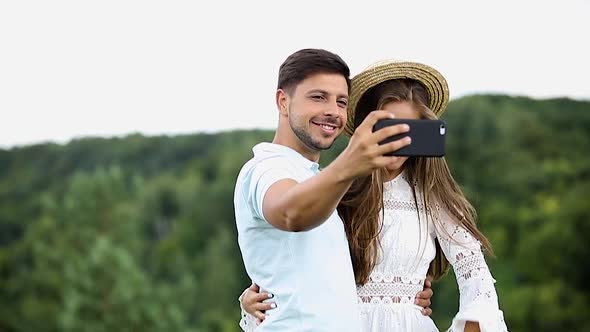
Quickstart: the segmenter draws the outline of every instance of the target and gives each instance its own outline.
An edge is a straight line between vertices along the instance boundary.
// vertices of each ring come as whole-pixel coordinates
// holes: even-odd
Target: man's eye
[[[311,96],[312,99],[317,100],[323,100],[324,98],[323,96],[319,95],[318,95]]]
[[[347,107],[348,105],[348,101],[346,100],[341,100],[337,102],[343,107]]]

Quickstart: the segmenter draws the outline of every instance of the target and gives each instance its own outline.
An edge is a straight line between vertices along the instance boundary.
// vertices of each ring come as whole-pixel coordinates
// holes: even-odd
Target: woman
[[[364,331],[382,332],[389,331],[438,331],[432,319],[419,313],[421,308],[413,304],[414,295],[422,289],[428,274],[438,280],[451,264],[454,269],[460,292],[460,306],[449,331],[507,331],[498,303],[494,280],[485,261],[482,249],[491,253],[490,243],[475,225],[476,213],[453,178],[444,158],[398,157],[393,163],[369,176],[356,180],[340,203],[338,211],[345,224],[356,279],[360,313]],[[417,119],[436,119],[442,114],[449,100],[448,86],[443,76],[433,68],[419,63],[392,61],[384,61],[373,65],[353,78],[349,104],[347,131],[350,135],[370,112],[377,109],[391,112],[396,118]],[[245,307],[246,312],[253,312],[253,308]]]

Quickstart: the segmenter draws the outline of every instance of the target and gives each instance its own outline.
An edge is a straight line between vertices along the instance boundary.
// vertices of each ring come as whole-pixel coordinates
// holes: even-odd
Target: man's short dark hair
[[[282,64],[279,69],[278,88],[283,90],[290,94],[298,84],[310,76],[321,73],[334,74],[341,74],[346,80],[349,93],[350,91],[350,71],[348,65],[343,61],[341,57],[331,52],[321,49],[301,49],[288,57]]]

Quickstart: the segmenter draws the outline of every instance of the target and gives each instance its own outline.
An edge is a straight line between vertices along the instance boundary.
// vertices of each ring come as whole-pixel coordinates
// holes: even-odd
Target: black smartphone
[[[404,123],[410,126],[409,132],[404,133],[392,136],[379,143],[382,144],[397,140],[406,136],[410,136],[412,140],[411,144],[391,153],[384,154],[390,156],[406,156],[429,157],[441,157],[445,155],[446,124],[443,120],[413,119],[381,119],[373,126],[373,132],[385,127]]]

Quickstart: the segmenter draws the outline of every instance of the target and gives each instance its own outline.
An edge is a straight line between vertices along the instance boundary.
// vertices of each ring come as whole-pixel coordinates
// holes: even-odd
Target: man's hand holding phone
[[[385,127],[377,131],[373,131],[373,127],[380,120],[395,118],[390,112],[377,110],[370,113],[357,128],[344,151],[332,162],[340,165],[343,178],[349,179],[370,174],[374,170],[383,167],[392,163],[398,157],[386,155],[412,144],[412,139],[408,136],[382,144],[380,143],[393,136],[409,132],[410,126],[404,123]]]

